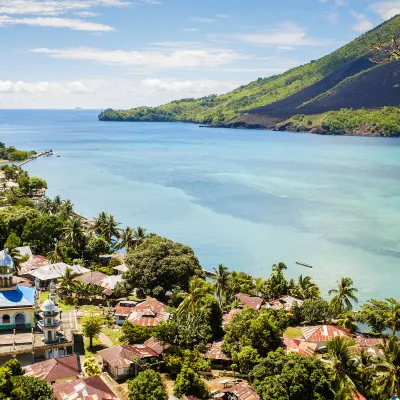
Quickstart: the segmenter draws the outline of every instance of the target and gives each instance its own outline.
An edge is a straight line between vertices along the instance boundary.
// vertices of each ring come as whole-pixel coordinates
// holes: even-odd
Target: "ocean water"
[[[91,218],[103,210],[114,215],[122,226],[143,226],[152,231],[192,246],[204,268],[211,269],[221,263],[233,269],[246,271],[257,276],[268,277],[272,264],[281,261],[287,264],[289,277],[310,274],[326,293],[341,276],[351,276],[359,290],[359,299],[398,297],[400,273],[400,139],[322,136],[298,133],[200,128],[196,125],[176,123],[126,123],[98,122],[97,111],[66,111],[0,110],[0,140],[23,149],[52,150],[61,157],[42,158],[26,165],[29,174],[44,177],[49,185],[48,195],[71,199],[77,211]],[[312,270],[295,264],[296,259],[314,265]]]

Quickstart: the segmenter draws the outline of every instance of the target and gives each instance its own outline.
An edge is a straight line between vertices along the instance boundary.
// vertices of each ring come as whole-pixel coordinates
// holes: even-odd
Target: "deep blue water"
[[[124,225],[143,226],[149,230],[192,246],[204,267],[211,268],[222,262],[232,269],[241,269],[258,276],[268,276],[272,263],[282,261],[288,265],[288,276],[309,273],[326,292],[341,275],[351,276],[359,290],[359,299],[397,297],[400,272],[400,139],[322,136],[294,133],[200,128],[196,125],[175,123],[126,123],[98,122],[97,111],[62,111],[0,110],[0,140],[24,149],[51,150],[61,157],[42,158],[25,166],[30,173],[45,178],[49,185],[48,196],[59,195],[72,200],[78,212],[93,218],[101,209],[111,213]],[[315,265],[312,270],[295,265],[295,259]]]

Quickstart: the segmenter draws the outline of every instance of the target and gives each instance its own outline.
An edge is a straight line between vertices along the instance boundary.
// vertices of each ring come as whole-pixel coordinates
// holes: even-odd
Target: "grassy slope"
[[[155,108],[145,107],[119,111],[109,110],[99,115],[100,119],[117,120],[170,121],[178,121],[202,123],[216,123],[233,118],[241,111],[249,110],[281,100],[318,81],[333,71],[339,66],[368,52],[372,44],[376,42],[376,35],[379,34],[384,42],[388,42],[391,38],[392,33],[400,24],[400,15],[384,23],[330,54],[317,60],[290,70],[282,74],[266,78],[261,78],[247,85],[242,86],[229,93],[218,96],[213,95],[199,99],[186,99],[169,103]]]

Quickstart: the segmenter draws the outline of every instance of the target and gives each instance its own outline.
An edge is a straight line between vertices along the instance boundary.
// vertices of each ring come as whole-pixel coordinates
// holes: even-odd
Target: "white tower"
[[[52,281],[49,286],[49,299],[55,304],[57,304],[56,299],[56,290],[55,283]]]
[[[15,289],[15,285],[13,285],[13,276],[15,272],[14,262],[9,254],[8,254],[6,249],[0,252],[0,288],[3,290],[11,289]]]
[[[58,317],[59,313],[58,308],[52,300],[48,299],[41,305],[41,311],[40,315],[42,319],[38,324],[43,332],[44,336],[44,343],[47,344],[58,343],[57,331],[59,330],[61,322]],[[54,354],[51,350],[46,350],[46,358],[50,358],[58,356],[56,350]]]

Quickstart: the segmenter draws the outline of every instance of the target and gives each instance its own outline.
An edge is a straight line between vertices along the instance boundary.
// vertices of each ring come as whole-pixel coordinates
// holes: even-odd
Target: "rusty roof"
[[[239,293],[234,296],[245,306],[249,307],[259,310],[264,301],[262,298],[248,295],[249,294]]]
[[[168,344],[163,344],[155,338],[153,337],[151,337],[151,338],[145,341],[144,344],[146,346],[151,349],[156,353],[159,355],[161,355],[167,348],[171,347],[171,345],[167,343]]]
[[[118,305],[117,304],[115,311],[115,315],[118,316],[129,316],[133,309],[133,307],[126,307]]]
[[[294,352],[304,356],[313,356],[315,352],[317,347],[317,343],[310,343],[299,339],[295,339],[283,338],[283,345],[286,350],[290,352]]]
[[[100,284],[103,279],[107,277],[107,275],[101,272],[97,271],[91,271],[87,273],[78,277],[74,278],[74,280],[83,282],[85,284],[91,284],[99,286],[101,286]]]
[[[54,395],[58,400],[119,400],[110,388],[101,377],[97,376],[93,377],[83,378],[80,379],[54,383],[52,386]]]
[[[260,398],[250,385],[248,385],[243,383],[239,383],[230,387],[225,388],[221,391],[223,392],[232,394],[236,396],[238,400],[260,400]]]
[[[231,310],[230,309],[229,313],[223,315],[223,320],[222,325],[224,326],[228,324],[232,319],[234,315],[243,310],[239,308],[235,308]]]
[[[284,296],[280,298],[279,299],[270,301],[267,306],[268,307],[278,310],[290,311],[290,310],[296,302],[299,307],[303,304],[303,300],[301,300],[291,296]]]
[[[133,311],[128,318],[128,321],[134,325],[146,326],[150,327],[154,327],[158,326],[161,322],[169,320],[170,313],[164,312],[159,312],[156,314],[152,312],[150,316],[149,310],[143,310],[143,312],[139,311]]]
[[[156,299],[152,298],[149,298],[144,301],[140,303],[135,306],[135,311],[143,311],[147,309],[149,309],[156,313],[163,311],[166,311],[166,305]]]
[[[309,326],[301,327],[302,333],[306,341],[313,342],[327,342],[337,337],[351,337],[350,331],[345,328],[339,326],[329,325],[319,325],[317,326]]]
[[[43,256],[39,255],[32,255],[28,260],[18,265],[18,275],[26,275],[30,274],[30,272],[37,269],[49,264],[48,260]]]
[[[57,380],[78,377],[81,371],[79,356],[75,355],[76,354],[67,356],[50,359],[45,361],[30,365],[24,368],[26,375],[50,382],[53,382]]]
[[[231,360],[229,356],[221,349],[222,341],[216,341],[206,347],[208,348],[207,349],[204,355],[205,358],[215,360]]]
[[[143,358],[158,357],[158,354],[150,348],[144,345],[117,345],[97,352],[98,355],[102,357],[105,362],[114,367],[131,365],[133,363],[132,358],[135,357]]]

